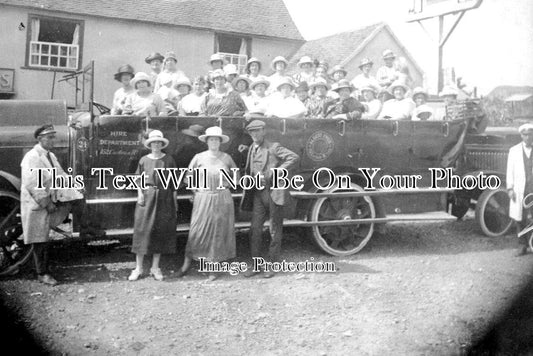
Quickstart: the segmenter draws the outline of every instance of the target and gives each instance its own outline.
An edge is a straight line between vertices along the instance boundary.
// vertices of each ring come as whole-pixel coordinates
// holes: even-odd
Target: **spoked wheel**
[[[22,226],[20,216],[20,201],[19,194],[8,191],[0,191],[0,276],[4,276],[16,273],[19,267],[26,263],[31,256],[33,249],[33,245],[24,245]]]
[[[507,191],[501,188],[500,189],[490,190],[486,190],[480,195],[476,205],[475,216],[480,227],[484,234],[489,237],[498,237],[503,235],[509,231],[513,223],[512,219],[509,216],[509,199]]]
[[[340,223],[334,226],[313,226],[312,231],[314,240],[322,250],[332,255],[339,256],[346,256],[354,254],[358,252],[365,246],[372,236],[374,229],[374,223],[362,224],[345,224]],[[375,218],[376,214],[374,204],[372,200],[369,196],[363,196],[359,197],[338,198],[330,197],[326,197],[317,199],[311,208],[310,221],[320,221],[343,220],[347,222],[353,219],[362,219]],[[334,188],[329,190],[328,192],[364,191],[359,185],[352,184],[352,189],[340,189]]]

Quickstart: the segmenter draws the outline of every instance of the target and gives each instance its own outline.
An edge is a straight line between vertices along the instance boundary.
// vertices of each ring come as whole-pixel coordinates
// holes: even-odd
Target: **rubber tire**
[[[329,246],[321,234],[318,226],[311,227],[313,239],[317,246],[323,251],[334,256],[349,256],[357,253],[363,249],[373,235],[375,222],[370,224],[370,229],[363,241],[355,248],[348,251],[343,251],[337,250]],[[318,221],[318,216],[321,207],[324,201],[331,198],[318,198],[312,205],[309,212],[310,221]],[[372,218],[376,218],[376,211],[374,201],[369,197],[364,197],[365,201],[369,204],[371,217]],[[364,191],[363,188],[356,184],[352,183],[352,189],[358,191]],[[347,189],[338,189],[335,187],[324,192],[330,193],[338,190],[345,191]]]
[[[23,257],[13,264],[9,265],[4,268],[0,267],[0,277],[12,275],[16,273],[20,267],[26,264],[32,255],[33,251],[33,245],[24,245],[23,252]],[[5,197],[12,198],[19,202],[20,202],[20,194],[10,191],[6,191],[2,190],[0,193],[0,198]],[[5,229],[0,231],[0,235],[4,233]],[[12,225],[8,225],[7,228],[14,226]]]
[[[505,235],[513,225],[513,220],[507,215],[508,221],[504,227],[498,230],[493,229],[492,227],[487,225],[485,214],[487,206],[490,200],[497,194],[504,196],[509,200],[506,189],[501,188],[493,190],[486,190],[482,192],[477,201],[475,212],[475,217],[478,224],[484,234],[489,237],[499,237]]]

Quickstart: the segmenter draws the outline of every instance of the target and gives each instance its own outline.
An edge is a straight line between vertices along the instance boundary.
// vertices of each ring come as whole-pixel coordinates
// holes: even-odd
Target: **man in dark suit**
[[[240,209],[247,211],[252,211],[251,232],[251,251],[252,257],[261,257],[262,229],[268,213],[270,218],[270,231],[271,239],[267,261],[276,262],[279,258],[281,248],[283,216],[283,207],[290,197],[287,189],[271,189],[272,168],[283,168],[289,171],[295,167],[299,159],[299,155],[281,146],[278,142],[273,143],[264,139],[265,133],[265,123],[260,120],[254,120],[245,128],[254,141],[250,147],[246,164],[245,173],[253,176],[260,174],[264,177],[263,182],[265,188],[261,190],[253,189],[244,191]],[[249,277],[259,272],[249,268],[244,275]],[[273,272],[265,270],[264,277],[269,278],[273,276]]]

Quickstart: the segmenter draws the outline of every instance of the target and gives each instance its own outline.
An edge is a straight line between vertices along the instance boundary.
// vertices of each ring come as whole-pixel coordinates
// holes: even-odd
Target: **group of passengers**
[[[165,56],[156,52],[149,55],[144,61],[150,66],[151,73],[135,72],[131,65],[121,66],[114,77],[123,85],[114,93],[112,115],[132,115],[229,116],[299,118],[426,120],[446,119],[445,115],[439,115],[427,104],[428,94],[424,88],[418,87],[411,89],[412,81],[407,64],[396,59],[396,55],[390,50],[384,50],[382,57],[384,65],[378,69],[375,76],[371,74],[374,63],[371,59],[363,58],[359,66],[361,72],[349,82],[347,70],[338,64],[330,70],[327,63],[304,56],[297,62],[299,72],[292,76],[287,73],[289,62],[282,56],[275,57],[271,63],[272,75],[263,75],[263,63],[254,56],[247,61],[246,74],[241,74],[234,64],[227,64],[224,57],[217,53],[211,56],[209,62],[210,69],[205,76],[195,76],[192,81],[178,67],[178,60],[175,52],[167,52]],[[439,95],[444,98],[447,105],[454,103],[457,99],[458,93],[454,87],[445,87]]]

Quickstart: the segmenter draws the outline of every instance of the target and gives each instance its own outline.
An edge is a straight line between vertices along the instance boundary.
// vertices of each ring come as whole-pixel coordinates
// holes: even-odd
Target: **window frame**
[[[247,59],[251,58],[252,48],[252,37],[237,33],[225,32],[215,32],[214,41],[214,46],[213,53],[219,53],[230,54],[232,53],[222,52],[221,53],[219,43],[220,39],[220,36],[227,36],[236,37],[246,41],[246,53]],[[241,55],[237,53],[233,55]],[[243,69],[243,75],[245,70],[246,69]]]
[[[75,72],[82,68],[83,58],[83,49],[84,29],[85,21],[80,19],[57,17],[32,13],[28,13],[26,40],[25,62],[24,69],[40,70],[45,71],[70,72]],[[31,42],[32,30],[33,32],[32,23],[33,18],[41,20],[69,22],[79,25],[78,42],[78,59],[77,66],[75,69],[50,66],[38,66],[32,65],[30,60]],[[69,45],[68,43],[63,45]]]

